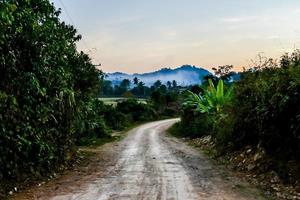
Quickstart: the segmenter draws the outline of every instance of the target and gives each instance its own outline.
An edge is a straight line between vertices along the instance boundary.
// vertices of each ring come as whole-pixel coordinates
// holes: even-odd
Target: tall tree
[[[222,66],[218,66],[218,68],[212,68],[212,69],[217,77],[221,78],[223,80],[227,81],[231,78],[230,77],[232,74],[233,65],[224,65]]]
[[[77,51],[76,44],[81,38],[74,27],[66,24],[59,19],[60,11],[55,9],[53,5],[47,0],[2,0],[0,4],[0,109],[1,116],[0,125],[0,176],[6,178],[19,178],[19,173],[29,174],[39,170],[43,167],[45,171],[65,161],[72,149],[75,134],[83,129],[82,121],[86,116],[90,99],[98,93],[99,79],[101,72],[96,69],[87,55]]]
[[[177,84],[176,80],[173,80],[172,83],[173,88],[177,88]]]
[[[169,81],[167,81],[167,85],[168,89],[171,89],[172,85],[173,84]]]
[[[106,96],[113,95],[113,89],[112,82],[107,80],[103,80],[102,87],[102,94]]]
[[[134,77],[133,81],[134,85],[136,85],[137,86],[139,82],[139,79],[136,77]]]
[[[159,88],[162,84],[163,83],[159,80],[157,80],[153,85],[155,89]]]
[[[129,88],[131,83],[129,79],[125,79],[121,81],[123,82],[120,83],[120,87],[126,90],[126,92]]]
[[[167,89],[166,85],[162,84],[159,88],[159,89],[164,95],[167,91]]]
[[[138,89],[139,95],[141,95],[145,96],[145,85],[142,81],[140,82],[139,82],[137,87]]]

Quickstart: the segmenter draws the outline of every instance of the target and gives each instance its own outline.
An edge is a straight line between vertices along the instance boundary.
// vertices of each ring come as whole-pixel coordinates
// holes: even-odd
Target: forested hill
[[[174,80],[176,80],[178,84],[183,86],[190,85],[199,84],[205,76],[210,74],[210,72],[202,68],[197,67],[189,65],[184,65],[175,69],[165,68],[164,68],[154,72],[139,74],[128,74],[119,72],[113,73],[108,73],[106,79],[112,81],[113,86],[114,85],[119,85],[122,80],[127,79],[132,80],[136,77],[141,81],[145,83],[146,87],[147,86],[153,85],[155,81],[160,80],[161,80],[163,84],[165,84],[169,81],[171,82]]]

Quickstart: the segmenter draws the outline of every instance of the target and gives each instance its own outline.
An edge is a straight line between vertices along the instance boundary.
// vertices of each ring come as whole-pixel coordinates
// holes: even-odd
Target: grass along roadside
[[[116,106],[118,103],[119,102],[123,101],[128,99],[129,98],[121,97],[100,97],[102,98],[97,98],[102,101],[103,101],[105,105],[109,105]],[[140,103],[147,104],[147,99],[145,99],[137,98],[136,100]]]
[[[96,148],[101,146],[107,143],[109,143],[122,140],[123,139],[126,137],[128,132],[133,129],[143,124],[148,123],[146,122],[137,122],[139,123],[135,123],[127,127],[120,131],[113,131],[108,135],[102,138],[92,137],[90,137],[82,138],[80,142],[79,148],[83,147]]]

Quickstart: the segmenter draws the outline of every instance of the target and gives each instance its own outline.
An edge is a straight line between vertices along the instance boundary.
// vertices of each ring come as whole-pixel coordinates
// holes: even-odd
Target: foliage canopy
[[[55,9],[53,5],[47,0],[2,0],[0,6],[0,137],[0,177],[9,178],[21,178],[22,174],[39,174],[54,168],[71,157],[73,151],[74,135],[88,127],[83,122],[90,114],[88,107],[90,100],[98,89],[100,72],[93,66],[89,57],[82,52],[78,52],[76,48],[76,42],[81,39],[74,27],[61,22],[59,18],[60,11]]]

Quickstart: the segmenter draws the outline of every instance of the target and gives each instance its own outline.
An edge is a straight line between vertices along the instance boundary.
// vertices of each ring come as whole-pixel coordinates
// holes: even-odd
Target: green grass
[[[87,137],[81,138],[79,142],[79,146],[81,146],[96,147],[101,146],[107,143],[113,142],[118,140],[122,137],[120,136],[107,136],[105,137],[100,138],[94,137]]]
[[[180,128],[180,122],[178,122],[176,123],[170,127],[167,131],[168,135],[179,138],[182,138],[182,134]]]
[[[147,122],[140,122],[129,125],[129,126],[124,128],[123,130],[119,132],[114,132],[118,134],[114,135],[113,131],[111,134],[113,135],[107,135],[103,137],[99,138],[95,137],[84,137],[80,139],[78,146],[81,147],[98,147],[104,145],[104,144],[122,140],[122,139],[126,137],[126,133],[127,133],[131,130]]]
[[[99,98],[99,100],[103,101],[105,103],[103,104],[116,106],[118,102],[122,101],[127,99],[128,98],[118,97],[112,97],[114,98],[106,97],[108,98],[104,97],[103,98]],[[137,98],[138,102],[141,103],[147,104],[147,100],[145,99]]]

